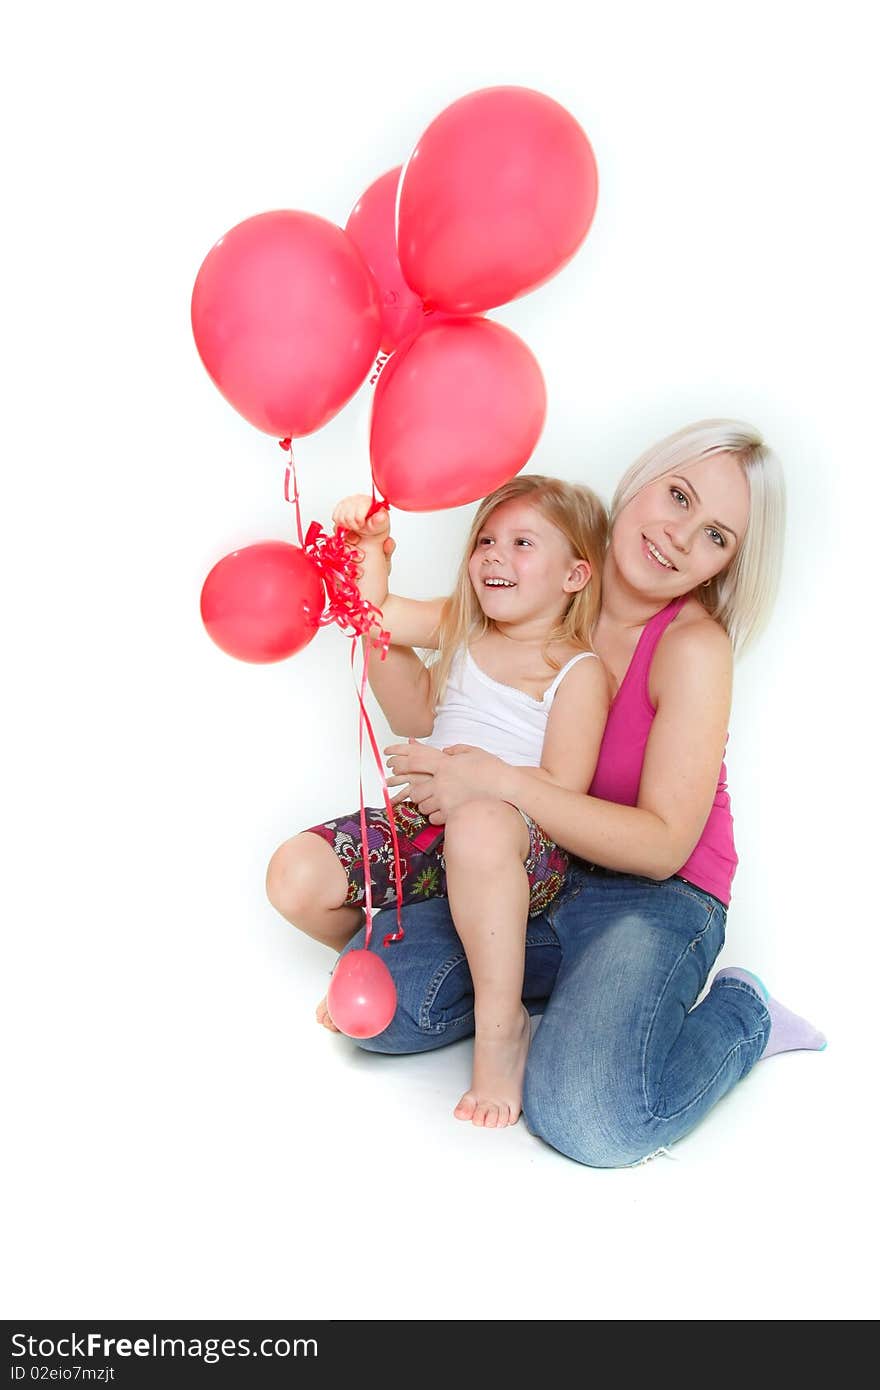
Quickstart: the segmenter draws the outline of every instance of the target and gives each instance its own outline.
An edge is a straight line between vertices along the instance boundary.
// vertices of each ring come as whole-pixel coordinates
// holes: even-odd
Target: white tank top
[[[494,679],[479,668],[467,648],[461,648],[454,657],[443,699],[437,708],[432,734],[420,742],[440,749],[458,743],[466,743],[498,756],[510,764],[520,766],[539,766],[550,709],[557,690],[569,670],[584,657],[594,657],[595,653],[579,652],[562,667],[540,700]]]

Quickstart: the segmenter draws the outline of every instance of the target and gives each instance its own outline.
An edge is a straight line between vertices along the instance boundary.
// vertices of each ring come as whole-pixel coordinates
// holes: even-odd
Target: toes
[[[470,1092],[463,1095],[454,1111],[455,1117],[461,1120],[468,1121],[472,1119],[477,1104],[476,1097]]]
[[[316,1022],[330,1031],[336,1033],[340,1031],[333,1022],[328,1012],[326,997],[317,1005],[315,1012]]]

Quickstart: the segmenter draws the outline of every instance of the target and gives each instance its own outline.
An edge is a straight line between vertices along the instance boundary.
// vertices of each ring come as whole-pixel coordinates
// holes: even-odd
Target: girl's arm
[[[588,790],[594,776],[610,701],[607,675],[600,660],[590,657],[576,663],[564,678],[553,699],[546,729],[540,767],[555,785],[583,793]]]
[[[390,633],[392,643],[396,646],[434,649],[438,648],[438,630],[444,599],[412,600],[388,594],[389,559],[393,546],[390,536],[389,512],[384,507],[368,516],[373,501],[368,495],[359,494],[343,499],[334,510],[333,522],[347,531],[345,542],[359,552],[362,558],[358,568],[358,586],[362,596],[382,611],[384,629]]]
[[[392,729],[401,736],[426,736],[433,727],[434,712],[431,704],[427,669],[411,649],[413,645],[436,647],[442,600],[416,601],[389,595],[388,584],[391,556],[396,546],[391,536],[388,510],[383,508],[369,515],[373,499],[362,494],[343,499],[334,510],[333,522],[346,531],[345,542],[361,554],[356,577],[361,595],[382,612],[382,628],[390,634],[392,644],[385,659],[369,644],[369,683]],[[371,631],[371,637],[377,638],[381,627],[377,624]]]
[[[434,721],[434,711],[430,695],[429,676],[427,668],[410,647],[392,645],[388,650],[386,658],[382,660],[378,652],[371,650],[368,674],[370,686],[392,730],[402,737],[424,737],[431,733]]]
[[[423,779],[418,779],[419,744],[391,748],[393,770],[410,783],[410,797],[434,823],[442,823],[454,805],[479,796],[498,797],[520,806],[561,846],[576,855],[613,869],[663,880],[678,871],[691,854],[703,830],[714,798],[729,720],[732,668],[730,642],[718,625],[700,622],[666,634],[658,647],[651,672],[657,710],[648,739],[637,807],[618,805],[556,786],[528,769],[514,768],[480,750],[459,746]]]

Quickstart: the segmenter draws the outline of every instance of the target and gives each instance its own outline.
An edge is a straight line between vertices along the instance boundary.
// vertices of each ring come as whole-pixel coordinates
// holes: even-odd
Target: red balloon
[[[421,329],[424,312],[422,302],[405,281],[397,254],[395,227],[396,198],[401,165],[375,180],[359,199],[348,219],[345,229],[360,250],[375,280],[378,289],[382,325],[381,350],[392,353],[402,341]]]
[[[267,663],[285,659],[305,647],[315,636],[326,598],[320,574],[311,559],[300,548],[286,542],[272,541],[252,545],[228,554],[213,567],[206,579],[201,592],[201,616],[210,637],[224,652],[246,662]]]
[[[531,456],[542,430],[546,413],[546,390],[538,363],[524,342],[504,326],[482,318],[450,320],[428,328],[408,346],[401,348],[384,369],[374,395],[370,447],[374,483],[387,501],[406,511],[427,511],[460,505],[481,498],[515,475]]]
[[[196,277],[191,306],[193,334],[204,366],[227,401],[254,426],[277,437],[303,437],[322,427],[348,402],[366,376],[378,349],[381,325],[376,286],[359,250],[342,229],[319,217],[300,211],[273,211],[253,217],[235,226],[210,250]]]
[[[425,131],[403,171],[398,210],[398,251],[404,277],[426,304],[453,312],[478,313],[522,295],[548,280],[569,261],[583,241],[592,222],[597,196],[597,168],[587,135],[566,109],[540,92],[518,87],[496,87],[470,93],[444,110]]]
[[[396,989],[388,967],[378,955],[365,948],[348,952],[340,957],[333,974],[327,996],[327,1008],[333,1023],[344,1033],[354,1038],[367,1038],[375,1036],[384,1031],[393,1019],[397,1003]]]

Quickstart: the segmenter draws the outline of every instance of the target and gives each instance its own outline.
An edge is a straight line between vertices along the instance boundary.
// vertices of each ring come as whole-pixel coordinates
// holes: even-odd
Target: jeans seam
[[[645,1038],[641,1059],[642,1081],[642,1094],[646,1112],[652,1120],[664,1122],[678,1118],[700,1102],[735,1052],[741,1047],[755,1040],[759,1035],[740,1040],[728,1053],[713,1075],[699,1093],[680,1109],[668,1115],[659,1115],[649,1101],[647,1087],[647,1054],[651,1037],[662,1002],[670,982],[682,960],[706,935],[719,910],[719,905],[713,905],[703,929],[684,947],[667,976],[663,989],[658,996]]]
[[[561,908],[574,901],[581,893],[584,887],[584,881],[577,880],[573,883],[563,884],[562,888],[545,910],[543,914],[547,921],[553,934],[552,940],[558,940],[558,935],[555,931],[553,924]]]
[[[466,953],[462,951],[446,959],[432,978],[420,1007],[418,1026],[420,1032],[438,1035],[461,1024],[470,1023],[475,1016],[472,1008],[460,1017],[443,1022],[430,1023],[430,1011],[444,982],[453,969],[466,960]],[[546,932],[532,933],[527,938],[527,945],[534,946],[558,945],[558,938],[550,927]]]
[[[466,952],[462,951],[448,958],[435,973],[430,982],[419,1011],[419,1028],[421,1032],[439,1034],[445,1032],[450,1023],[444,1022],[430,1023],[430,1010],[437,996],[442,985],[452,970],[466,959]],[[469,1015],[464,1017],[472,1016],[473,1010]]]

